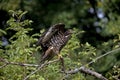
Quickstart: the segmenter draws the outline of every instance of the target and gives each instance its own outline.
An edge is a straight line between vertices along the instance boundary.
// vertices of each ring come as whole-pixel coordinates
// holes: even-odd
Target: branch
[[[31,72],[29,75],[24,78],[24,80],[27,80],[30,76],[34,74],[42,68],[48,65],[49,64],[59,61],[59,59],[53,60],[54,61],[45,62],[45,63],[40,65],[32,64],[26,64],[20,63],[10,62],[2,58],[0,58],[0,61],[6,63],[4,65],[0,66],[0,68],[2,68],[10,64],[13,65],[25,66],[38,67],[35,71]]]
[[[104,80],[109,80],[100,74],[96,72],[91,70],[84,67],[81,67],[81,72],[83,72],[90,75],[94,76],[99,79]]]
[[[34,74],[42,68],[49,64],[51,64],[51,63],[59,61],[59,59],[57,59],[52,61],[46,62],[45,63],[40,65],[36,70],[32,72],[27,76],[23,79],[26,80],[30,77],[30,76]]]
[[[4,65],[0,66],[0,68],[2,68],[8,65],[6,62]]]
[[[102,58],[103,57],[107,56],[109,54],[116,53],[120,52],[120,48],[113,50],[106,53],[96,58],[85,65],[82,66],[78,68],[76,68],[73,70],[65,72],[68,74],[74,74],[80,71],[87,74],[92,75],[102,80],[107,80],[105,77],[100,74],[96,72],[85,68],[86,65],[89,65]],[[64,76],[66,77],[70,76],[68,75]]]
[[[68,71],[67,74],[75,74],[76,73],[80,71],[80,72],[88,74],[93,76],[99,79],[104,80],[109,80],[100,74],[96,72],[86,68],[83,66],[79,68],[77,68],[74,70]],[[66,75],[68,76],[65,76],[65,78],[69,76],[70,75]]]
[[[6,60],[2,58],[0,58],[0,61],[6,63],[4,65],[0,66],[0,68],[2,68],[10,64],[13,65],[26,66],[34,67],[38,67],[40,65],[34,64],[27,64],[21,63],[11,62]]]
[[[87,74],[92,75],[102,80],[107,80],[105,77],[98,73],[89,69],[85,68],[86,65],[89,65],[102,58],[103,57],[108,55],[109,54],[116,53],[120,52],[120,48],[113,50],[106,53],[96,58],[85,65],[82,66],[78,68],[73,69],[75,70],[68,71],[66,72],[67,74],[65,77],[67,76],[68,78],[69,74],[74,74],[80,71]],[[26,64],[22,63],[10,62],[2,58],[0,58],[0,61],[6,63],[4,65],[0,66],[0,68],[2,68],[10,64],[13,65],[25,66],[38,67],[35,71],[31,72],[28,76],[26,76],[24,80],[27,80],[30,76],[34,74],[38,71],[45,66],[54,62],[57,62],[58,60],[59,59],[52,61],[50,61],[41,65],[41,66],[34,64]]]
[[[10,62],[2,58],[0,58],[0,61],[6,63],[4,65],[0,66],[0,68],[2,68],[8,65],[15,65],[24,66],[35,67],[39,67],[39,65],[35,64],[30,64],[20,63],[14,62]],[[49,64],[53,62],[59,61],[58,60],[57,58],[56,60],[50,61],[47,63]]]
[[[99,56],[93,60],[86,64],[87,65],[89,65],[95,62],[103,57],[107,56],[109,54],[115,53],[113,54],[120,52],[120,48],[117,48],[117,49],[110,51],[100,56]]]

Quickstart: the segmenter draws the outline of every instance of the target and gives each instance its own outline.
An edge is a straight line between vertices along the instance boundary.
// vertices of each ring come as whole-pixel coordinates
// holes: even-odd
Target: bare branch
[[[77,68],[74,70],[68,71],[67,74],[74,74],[80,71],[80,72],[88,74],[94,76],[99,79],[104,80],[109,80],[100,74],[94,71],[84,67],[85,66],[81,66],[83,67]],[[65,78],[69,76],[68,75],[66,76],[65,77]]]
[[[104,54],[100,56],[99,56],[93,60],[86,64],[87,65],[89,65],[102,58],[103,57],[107,56],[109,54],[115,53],[113,54],[120,52],[120,48],[116,48],[118,49],[115,49]]]
[[[92,61],[91,61],[88,63],[78,68],[73,69],[75,70],[68,71],[66,72],[67,74],[65,77],[66,77],[70,76],[68,74],[74,74],[80,71],[87,74],[92,75],[102,80],[107,80],[105,77],[98,73],[94,71],[90,70],[84,67],[87,65],[89,65],[102,58],[103,57],[107,56],[109,54],[115,53],[113,54],[120,52],[120,48],[117,49],[113,50],[106,53],[96,58]]]
[[[8,65],[8,62],[6,61],[2,58],[0,58],[0,61],[5,63],[3,64],[5,65],[0,66],[0,68],[2,68]]]
[[[45,63],[40,65],[36,70],[32,72],[27,76],[23,79],[26,80],[30,77],[30,76],[34,74],[38,71],[45,66],[54,62],[56,62],[60,60],[58,59],[52,61],[46,62]]]
[[[9,62],[9,64],[22,66],[27,66],[34,67],[38,67],[40,65],[34,64],[29,64],[19,63]]]
[[[74,68],[76,69],[70,71],[66,71],[67,75],[66,75],[68,78],[69,74],[74,74],[80,71],[81,72],[91,75],[92,75],[102,80],[107,80],[105,77],[98,73],[89,69],[85,68],[86,65],[89,65],[102,58],[103,57],[107,56],[109,54],[116,53],[120,52],[120,48],[113,50],[106,53],[94,59],[94,60],[89,62],[89,63],[78,68]],[[3,64],[5,65],[0,66],[0,68],[2,68],[10,64],[13,65],[25,66],[38,67],[35,71],[31,72],[28,76],[26,76],[24,80],[27,80],[30,76],[34,74],[38,71],[45,66],[54,62],[57,62],[58,60],[59,59],[51,61],[50,61],[41,65],[41,66],[34,64],[26,64],[22,63],[10,62],[2,58],[0,58],[0,61],[6,64]]]
[[[14,65],[25,66],[34,67],[38,67],[40,65],[34,64],[30,64],[22,63],[10,62],[2,58],[0,58],[0,61],[6,63],[4,65],[0,66],[0,68],[2,68],[8,65]],[[58,59],[51,61],[48,62],[48,64],[58,61]]]
[[[2,68],[8,65],[6,62],[4,65],[0,66],[0,68]]]
[[[0,58],[0,61],[5,63],[3,66],[3,67],[1,65],[0,68],[1,68],[6,67],[4,66],[10,65],[14,65],[25,66],[36,67],[40,66],[36,64],[28,64],[22,63],[10,62],[2,58]]]
[[[31,72],[29,75],[24,78],[24,80],[27,80],[30,76],[34,74],[42,68],[48,65],[49,64],[59,61],[59,59],[53,60],[54,61],[45,62],[45,63],[40,65],[32,64],[26,64],[20,63],[10,62],[2,58],[0,58],[0,61],[6,63],[4,65],[0,66],[0,68],[2,68],[10,64],[13,65],[25,66],[38,67],[35,71]]]
[[[109,80],[100,74],[96,72],[91,70],[84,67],[81,67],[81,72],[83,72],[90,75],[94,76],[99,79],[104,80]]]

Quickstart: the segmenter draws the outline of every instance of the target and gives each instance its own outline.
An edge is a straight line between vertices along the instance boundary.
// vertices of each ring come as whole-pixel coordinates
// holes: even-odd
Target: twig
[[[27,66],[34,67],[38,67],[40,65],[34,64],[29,64],[19,63],[9,62],[9,64],[22,66]]]
[[[36,70],[32,72],[23,79],[26,80],[30,77],[30,76],[34,74],[42,68],[46,63],[43,64],[36,69]]]
[[[52,61],[46,62],[38,67],[35,71],[32,72],[23,79],[26,80],[30,77],[30,76],[34,74],[38,71],[45,66],[54,62],[56,62],[60,60],[58,59]]]
[[[98,57],[86,64],[83,66],[88,65],[89,65],[102,58],[103,57],[108,55],[109,54],[116,53],[120,52],[120,48],[117,48],[117,49],[110,51]]]
[[[78,68],[73,69],[75,70],[68,71],[66,72],[67,74],[65,77],[67,76],[68,78],[69,74],[74,74],[80,71],[87,74],[92,75],[98,78],[103,80],[107,80],[105,77],[98,73],[89,69],[85,68],[86,65],[89,65],[100,59],[105,56],[109,54],[116,53],[120,52],[120,48],[113,50],[106,53],[98,57],[86,64]],[[39,70],[45,66],[54,62],[57,62],[58,60],[59,59],[51,61],[50,61],[41,65],[41,66],[34,64],[26,64],[22,63],[10,62],[2,58],[0,58],[0,61],[6,63],[4,65],[0,66],[0,68],[2,68],[8,65],[9,64],[23,66],[28,66],[35,67],[39,67],[34,71],[30,73],[32,74],[30,74],[27,76],[26,76],[24,80],[27,80],[30,76],[34,74]]]
[[[107,80],[105,77],[100,74],[96,72],[85,68],[86,65],[89,65],[100,59],[105,56],[109,54],[116,53],[120,52],[120,48],[113,50],[106,53],[98,57],[86,64],[78,68],[76,68],[73,70],[65,72],[68,74],[65,76],[64,75],[65,78],[69,76],[69,74],[74,74],[80,71],[87,74],[92,75],[102,80]],[[86,70],[87,70],[87,71],[86,72]]]
[[[40,65],[34,64],[28,64],[22,63],[10,62],[2,58],[0,58],[0,61],[6,63],[4,65],[0,66],[0,68],[2,68],[8,65],[14,65],[25,66],[34,67],[38,67]],[[49,64],[53,62],[58,61],[58,59],[55,60],[47,62],[49,63],[47,64]]]
[[[8,65],[10,64],[13,65],[26,66],[34,67],[38,67],[40,65],[34,64],[26,64],[22,63],[10,62],[2,58],[0,58],[0,61],[6,63],[4,65],[0,66],[0,68],[2,68]],[[2,67],[2,66],[3,66],[3,67]]]
[[[0,69],[8,65],[6,62],[4,65],[0,66]]]
[[[2,68],[10,64],[13,65],[26,66],[35,67],[39,67],[34,71],[29,74],[29,75],[24,78],[24,80],[27,80],[30,76],[34,74],[39,70],[47,65],[52,63],[55,62],[59,61],[59,59],[58,59],[51,61],[45,63],[41,65],[32,64],[28,64],[20,63],[10,62],[2,58],[0,58],[0,61],[6,63],[4,65],[0,66],[0,68]]]

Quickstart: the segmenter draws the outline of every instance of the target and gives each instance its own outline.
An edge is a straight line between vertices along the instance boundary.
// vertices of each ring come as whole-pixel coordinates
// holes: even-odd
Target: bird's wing
[[[65,25],[61,23],[57,23],[59,24],[56,24],[50,27],[46,33],[42,40],[42,43],[45,43],[50,40],[53,35],[57,33],[55,32],[57,32],[61,29],[65,29],[64,28]]]
[[[38,40],[39,41],[35,44],[38,46],[42,44],[42,40],[43,38],[46,34],[48,30],[44,31],[46,32],[43,32]]]
[[[57,23],[59,24],[56,24],[52,26],[42,34],[37,43],[37,45],[43,44],[49,41],[51,38],[58,30],[63,29],[64,29],[64,27],[65,25],[61,23]]]

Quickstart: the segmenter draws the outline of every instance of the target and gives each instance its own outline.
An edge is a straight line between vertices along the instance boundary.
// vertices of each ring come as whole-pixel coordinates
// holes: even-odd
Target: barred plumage
[[[40,45],[41,46],[43,50],[43,54],[41,60],[41,62],[45,62],[43,61],[48,60],[52,58],[53,57],[55,56],[53,55],[59,55],[59,54],[61,50],[66,44],[71,37],[71,35],[72,31],[69,29],[65,29],[65,25],[61,23],[57,24],[56,24],[52,26],[46,31],[45,31],[39,39],[37,45]],[[61,60],[63,60],[62,57]]]

